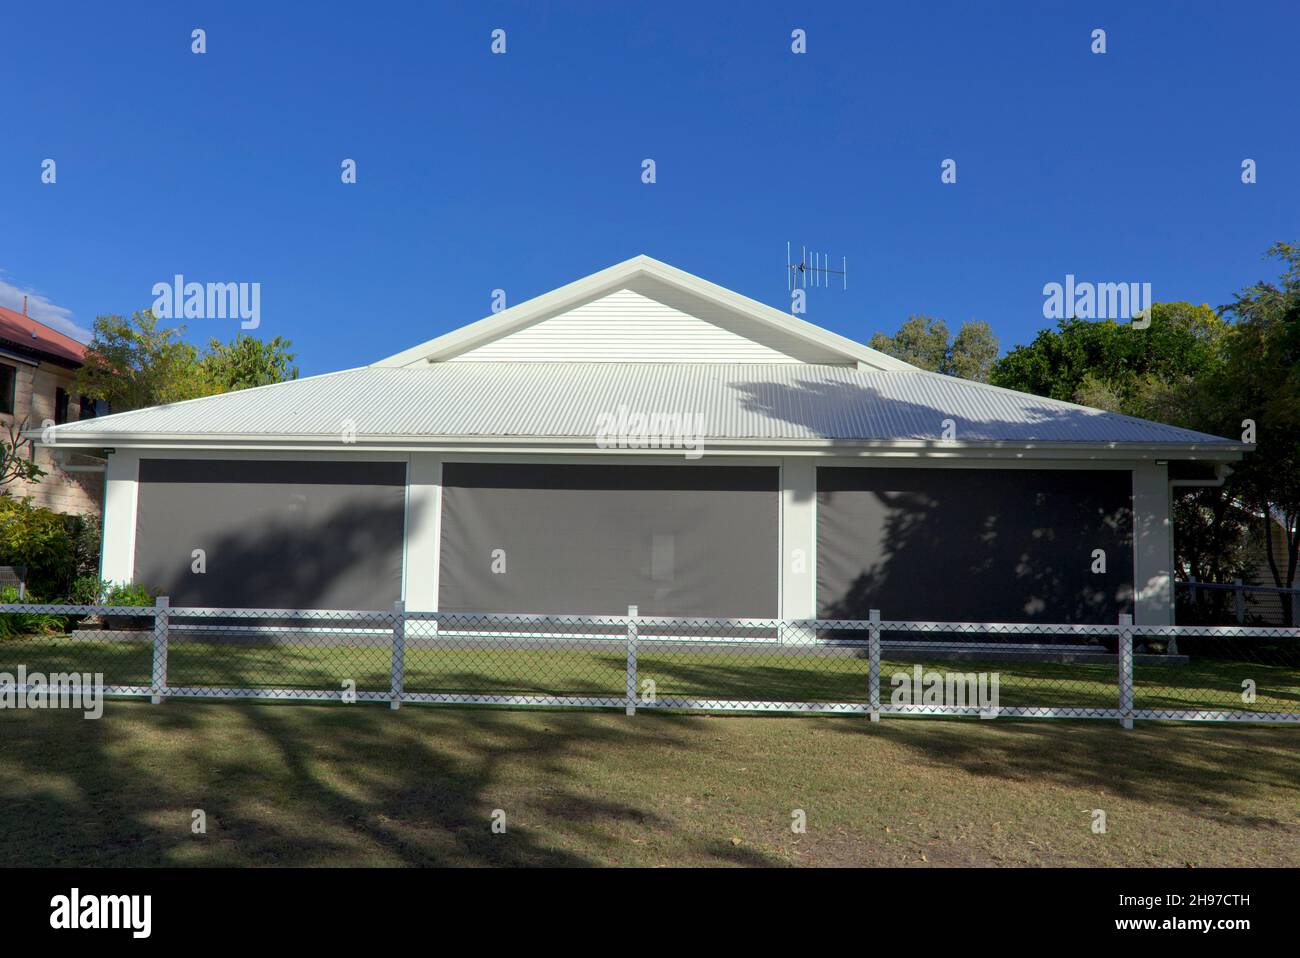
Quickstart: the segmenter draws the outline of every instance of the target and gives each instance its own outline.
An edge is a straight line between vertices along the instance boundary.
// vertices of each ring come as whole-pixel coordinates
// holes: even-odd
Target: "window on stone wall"
[[[16,378],[16,368],[5,364],[0,364],[0,413],[14,414],[15,410]]]
[[[60,387],[55,390],[55,424],[63,424],[68,421],[69,395],[67,391]]]

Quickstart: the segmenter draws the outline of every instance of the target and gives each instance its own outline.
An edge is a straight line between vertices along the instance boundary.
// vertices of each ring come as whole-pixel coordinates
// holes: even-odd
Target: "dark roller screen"
[[[777,615],[779,493],[777,468],[707,466],[541,465],[444,463],[443,473],[442,531],[439,604],[443,611],[512,612],[560,614],[625,614],[631,604],[644,615],[767,617]]]
[[[960,621],[1113,623],[1120,612],[1131,611],[1133,571],[1130,471],[844,468],[818,468],[817,521],[818,607],[823,618],[867,618],[871,608],[880,608],[883,618]],[[1092,573],[1093,549],[1106,550],[1106,574]]]
[[[171,598],[172,605],[309,609],[388,609],[401,594],[405,496],[405,463],[399,462],[179,460],[143,459],[140,464],[135,557],[135,580]],[[193,572],[195,548],[206,552],[206,573]]]

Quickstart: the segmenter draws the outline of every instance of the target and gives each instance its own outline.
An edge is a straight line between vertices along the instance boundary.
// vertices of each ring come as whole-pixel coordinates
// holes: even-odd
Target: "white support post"
[[[158,596],[155,602],[152,666],[151,699],[152,704],[160,704],[166,694],[168,683],[167,675],[168,667],[169,596]]]
[[[408,467],[406,530],[404,553],[404,597],[406,609],[416,612],[438,611],[439,570],[440,562],[440,515],[442,460],[436,453],[412,453]]]
[[[1173,551],[1167,464],[1149,462],[1135,463],[1132,474],[1132,501],[1134,534],[1133,551],[1134,616],[1137,623],[1144,625],[1172,625],[1174,621],[1171,568]]]
[[[635,715],[638,677],[637,654],[637,640],[638,636],[636,619],[639,613],[638,606],[631,604],[628,608],[626,677],[626,715],[631,716]]]
[[[390,709],[396,710],[400,708],[404,682],[405,626],[405,602],[401,599],[394,601],[393,610],[395,617],[392,632],[391,678],[390,687]]]
[[[869,658],[869,698],[870,722],[880,722],[880,688],[881,642],[880,613],[879,609],[871,609],[869,613],[870,618],[868,650]]]
[[[1121,724],[1124,729],[1133,729],[1134,692],[1133,685],[1133,617],[1129,614],[1120,614],[1118,634],[1118,679],[1119,707]]]
[[[806,622],[816,617],[816,461],[808,457],[787,457],[782,460],[781,525],[782,556],[780,617],[785,620],[806,620],[798,625],[790,625],[782,629],[782,644],[808,645],[816,643],[816,629]]]
[[[108,455],[105,477],[101,555],[101,577],[115,583],[128,583],[134,579],[134,553],[136,525],[139,454],[134,450],[120,450]]]

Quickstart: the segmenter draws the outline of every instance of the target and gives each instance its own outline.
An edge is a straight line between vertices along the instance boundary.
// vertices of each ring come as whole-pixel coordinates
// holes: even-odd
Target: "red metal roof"
[[[20,313],[0,306],[0,338],[25,347],[78,363],[84,362],[85,346],[72,338]]]

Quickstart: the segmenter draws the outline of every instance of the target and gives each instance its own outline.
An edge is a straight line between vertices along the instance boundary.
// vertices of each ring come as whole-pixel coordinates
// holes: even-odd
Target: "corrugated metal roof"
[[[954,420],[957,441],[1240,445],[1230,440],[931,373],[916,371],[868,371],[847,367],[804,365],[446,363],[417,368],[368,367],[68,424],[55,428],[56,442],[101,437],[116,444],[144,438],[215,439],[336,438],[351,427],[359,441],[410,438],[595,439],[601,416],[690,415],[691,435],[706,440],[839,440],[844,441],[939,440],[945,419]]]
[[[66,335],[26,315],[4,307],[0,307],[0,337],[22,348],[44,353],[80,365],[84,361],[85,345]]]

